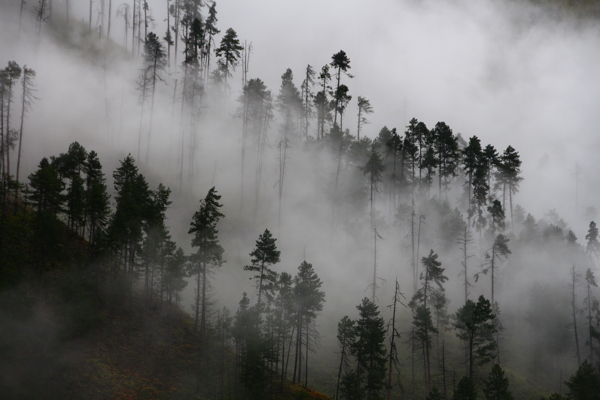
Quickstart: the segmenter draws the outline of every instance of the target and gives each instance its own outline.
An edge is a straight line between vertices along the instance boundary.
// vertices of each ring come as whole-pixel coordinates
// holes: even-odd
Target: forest
[[[425,400],[600,399],[600,307],[596,156],[600,81],[594,79],[600,39],[599,2],[486,0],[478,4],[406,0],[373,5],[337,2],[314,14],[319,3],[309,1],[305,6],[193,0],[89,0],[14,0],[0,5],[0,398],[14,399],[268,399]],[[367,19],[359,34],[352,25]],[[315,18],[307,31],[306,17]]]

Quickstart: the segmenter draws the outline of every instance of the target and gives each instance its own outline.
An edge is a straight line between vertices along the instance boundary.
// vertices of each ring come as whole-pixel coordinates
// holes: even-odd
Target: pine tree
[[[481,273],[486,274],[489,272],[491,273],[491,297],[492,305],[495,301],[495,289],[498,263],[507,258],[511,252],[508,246],[509,238],[502,234],[497,235],[491,248],[485,254],[486,263],[481,272],[474,274],[475,282],[477,282]]]
[[[364,397],[350,396],[352,393],[348,384],[351,380],[356,379],[356,385],[359,393],[365,393],[365,400],[376,400],[383,399],[382,392],[385,386],[386,370],[385,328],[383,319],[379,314],[378,306],[365,297],[360,305],[357,306],[360,316],[356,323],[355,338],[351,351],[357,362],[357,368],[353,376],[351,372],[345,376],[346,385],[342,384],[343,389],[342,392],[347,398],[362,398]]]
[[[374,203],[375,197],[379,190],[379,185],[382,180],[382,174],[385,168],[384,164],[375,144],[372,144],[369,152],[369,156],[368,160],[364,166],[360,167],[364,175],[368,176],[368,182],[370,197],[369,196],[370,206],[370,216],[372,225],[374,228]]]
[[[227,87],[227,78],[232,76],[231,71],[234,70],[238,63],[241,55],[241,50],[243,50],[243,46],[241,46],[236,32],[231,28],[229,28],[222,39],[220,45],[216,50],[216,56],[221,58],[218,61],[219,66],[223,69],[224,73],[225,84]]]
[[[443,190],[445,194],[445,198],[447,201],[447,193],[449,189],[449,185],[448,178],[457,176],[457,171],[459,163],[460,153],[457,138],[453,133],[451,128],[443,122],[438,122],[434,128],[435,148],[437,155],[438,165],[439,197],[441,200]]]
[[[86,178],[85,207],[85,220],[89,228],[88,239],[92,246],[97,245],[98,236],[103,234],[107,223],[110,210],[110,206],[109,201],[110,197],[107,192],[106,180],[102,171],[102,165],[101,165],[96,152],[92,150],[88,154],[84,169]]]
[[[482,296],[480,296],[477,303],[469,300],[456,313],[454,317],[455,321],[453,325],[457,331],[457,337],[466,342],[468,355],[469,371],[469,376],[472,377],[474,373],[474,368],[477,360],[477,365],[483,365],[493,359],[494,351],[496,347],[496,343],[494,339],[494,334],[496,330],[492,322],[495,319],[490,302]]]
[[[467,226],[470,230],[471,224],[471,219],[475,211],[473,207],[472,196],[473,179],[479,163],[482,157],[481,143],[477,136],[473,136],[469,140],[468,146],[463,149],[463,156],[462,161],[463,169],[467,178],[465,185],[467,186],[468,216],[468,220]]]
[[[453,395],[452,400],[477,400],[477,393],[473,380],[467,377],[463,377],[459,382]]]
[[[134,280],[136,276],[136,260],[140,250],[150,200],[150,190],[144,176],[140,174],[133,158],[129,154],[121,163],[120,167],[113,173],[114,183],[116,208],[112,217],[107,234],[110,248],[112,248],[116,263],[113,272],[115,278],[121,268],[122,272],[128,283],[130,299],[132,294]]]
[[[358,110],[357,135],[357,140],[360,140],[360,134],[362,126],[366,124],[371,123],[367,120],[366,115],[373,113],[373,108],[371,105],[369,100],[363,97],[358,96],[358,100],[357,104]]]
[[[575,400],[600,400],[600,375],[595,367],[586,360],[585,359],[574,375],[570,377],[566,384],[569,389],[568,398]]]
[[[510,208],[511,226],[512,228],[513,220],[513,205],[512,198],[513,194],[517,193],[519,188],[519,183],[524,179],[520,176],[521,172],[520,167],[522,162],[521,162],[519,154],[512,146],[508,146],[499,160],[499,171],[504,189],[503,192],[504,193],[508,190]],[[503,198],[506,197],[503,193]],[[505,206],[505,201],[502,202]]]
[[[576,317],[578,313],[576,297],[576,291],[579,284],[580,274],[575,270],[575,266],[574,264],[570,270],[571,280],[568,285],[570,290],[571,298],[571,303],[574,335],[576,347],[576,354],[579,367],[581,364],[581,358],[580,354],[578,332],[577,317]]]
[[[16,178],[17,186],[16,184],[15,198],[18,199],[19,180],[21,160],[24,124],[26,112],[30,110],[32,103],[36,98],[33,94],[33,79],[36,74],[34,70],[29,68],[25,65],[23,67],[21,80],[22,84],[21,115],[21,119],[19,133],[19,143],[17,155]],[[18,201],[14,204],[17,205]]]
[[[591,221],[589,224],[589,228],[585,238],[587,240],[586,251],[592,259],[599,257],[600,247],[600,243],[598,239],[598,229],[595,222]]]
[[[494,364],[490,373],[487,378],[484,382],[484,386],[483,391],[487,400],[513,400],[514,398],[512,394],[509,389],[509,382],[508,378],[504,376],[504,371],[499,364]]]
[[[0,73],[0,82],[2,85],[2,101],[0,105],[2,109],[2,113],[4,117],[3,126],[4,144],[3,142],[4,155],[3,159],[4,163],[4,172],[6,176],[10,176],[10,151],[14,145],[14,135],[11,129],[11,107],[13,100],[14,87],[21,76],[22,70],[20,66],[14,61],[9,61],[7,66]]]
[[[244,266],[244,271],[251,271],[258,274],[249,279],[256,279],[258,288],[258,296],[257,307],[261,308],[263,291],[269,299],[272,295],[277,273],[269,268],[280,261],[280,252],[277,248],[275,243],[277,239],[273,237],[269,230],[265,229],[264,233],[260,235],[256,242],[254,250],[250,253],[251,259],[251,265]]]
[[[273,107],[271,93],[267,88],[262,80],[258,79],[250,79],[244,88],[242,96],[239,99],[240,106],[238,109],[238,114],[242,119],[241,169],[240,208],[243,208],[244,203],[245,179],[246,152],[247,142],[251,142],[256,151],[255,160],[255,216],[258,206],[262,175],[262,170],[263,154],[266,142],[266,134],[270,121],[273,117],[272,108]]]
[[[150,98],[150,117],[147,148],[145,160],[148,163],[149,152],[151,141],[155,99],[156,92],[156,88],[158,81],[165,82],[161,75],[161,72],[165,72],[166,60],[166,54],[164,50],[164,46],[160,41],[157,35],[151,32],[147,35],[144,45],[144,75],[149,84]]]
[[[436,388],[438,387],[433,387],[429,394],[426,398],[426,400],[444,400],[444,395]]]
[[[278,182],[279,192],[278,220],[280,226],[281,218],[283,191],[288,153],[289,143],[297,141],[301,133],[300,128],[300,121],[302,117],[302,101],[300,93],[293,83],[293,75],[292,70],[288,68],[285,73],[281,76],[282,81],[279,93],[276,100],[277,107],[281,115],[281,133],[278,146],[279,150],[279,178]]]
[[[347,76],[352,77],[347,71],[351,68],[350,65],[350,60],[344,51],[340,49],[340,51],[332,56],[332,61],[330,64],[333,68],[337,70],[336,75],[337,84],[334,93],[335,106],[334,109],[334,124],[337,124],[337,117],[338,113],[342,107],[340,107],[340,101],[344,101],[344,97],[343,95],[347,93],[348,90],[346,86],[345,90],[340,90],[341,84],[341,75],[343,71]],[[343,126],[340,122],[340,128]]]
[[[338,324],[337,338],[340,349],[340,362],[338,370],[335,399],[339,399],[339,392],[342,375],[349,366],[349,362],[348,358],[350,353],[350,350],[353,344],[355,332],[355,321],[351,320],[348,316],[344,316]]]
[[[327,94],[330,89],[329,82],[331,79],[331,75],[329,71],[329,65],[322,66],[322,68],[318,78],[321,84],[321,91],[319,91],[315,97],[314,102],[317,112],[317,139],[323,139],[325,136],[325,122],[330,119],[331,106]]]
[[[217,225],[220,220],[224,215],[219,211],[223,204],[219,204],[220,197],[213,186],[208,192],[205,198],[200,201],[200,208],[194,214],[188,234],[193,234],[192,243],[192,247],[198,247],[197,252],[190,257],[191,262],[190,264],[189,275],[196,275],[195,323],[194,328],[203,334],[206,329],[207,307],[207,292],[209,285],[209,274],[212,269],[220,267],[223,261],[222,257],[224,251],[222,247],[219,243]]]
[[[310,121],[313,115],[313,105],[314,95],[312,91],[312,87],[314,86],[316,73],[311,65],[307,65],[305,72],[305,78],[302,83],[301,87],[301,91],[303,119],[303,133],[305,140],[308,139],[308,133]]]
[[[294,279],[294,296],[297,306],[296,316],[297,320],[296,327],[296,338],[297,336],[294,375],[294,383],[296,375],[296,366],[298,366],[298,378],[301,374],[302,331],[306,332],[304,341],[306,350],[304,360],[305,371],[304,374],[304,386],[307,387],[308,383],[308,355],[310,338],[308,334],[308,328],[317,315],[322,310],[325,299],[325,293],[320,290],[322,283],[311,264],[305,261],[298,267],[298,273]]]
[[[598,306],[594,307],[598,302],[594,297],[592,293],[592,287],[598,287],[593,273],[589,267],[586,271],[585,278],[586,282],[587,296],[585,300],[587,304],[588,316],[587,315],[588,323],[588,340],[587,342],[590,347],[590,363],[594,366],[594,339],[597,339],[597,334],[592,324],[593,317],[592,316],[592,310]]]

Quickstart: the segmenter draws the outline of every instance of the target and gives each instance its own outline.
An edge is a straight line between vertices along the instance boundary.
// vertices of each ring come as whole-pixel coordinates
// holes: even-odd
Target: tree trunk
[[[578,364],[579,365],[581,364],[579,347],[579,343],[577,329],[577,324],[576,315],[577,311],[576,306],[576,294],[575,296],[576,288],[576,282],[575,265],[572,266],[571,273],[572,277],[571,290],[572,299],[571,299],[573,323],[575,340],[576,348],[576,352]]]

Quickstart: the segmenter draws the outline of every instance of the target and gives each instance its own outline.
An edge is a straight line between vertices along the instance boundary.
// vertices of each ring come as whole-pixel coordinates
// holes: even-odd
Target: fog
[[[597,21],[522,2],[490,0],[472,1],[380,1],[373,3],[346,0],[287,2],[279,0],[237,1],[217,3],[219,39],[228,27],[235,29],[242,42],[252,43],[248,79],[261,78],[276,97],[285,69],[292,68],[296,87],[300,86],[307,63],[319,71],[341,48],[350,56],[352,79],[342,77],[353,98],[344,116],[344,127],[356,135],[356,100],[359,95],[369,99],[375,111],[361,134],[375,139],[383,125],[402,132],[413,116],[431,128],[442,120],[466,140],[475,135],[501,152],[510,144],[521,154],[523,180],[513,201],[539,220],[554,209],[583,244],[589,221],[596,217],[600,187],[597,181],[600,115],[600,80],[597,75],[600,62],[600,28]],[[289,169],[285,184],[281,225],[277,219],[278,149],[279,116],[271,123],[257,211],[248,161],[244,198],[240,192],[241,120],[235,116],[241,89],[240,67],[234,72],[225,95],[211,97],[201,113],[194,167],[186,159],[184,177],[178,176],[182,147],[189,152],[188,135],[181,144],[180,101],[173,105],[174,81],[181,78],[172,57],[170,71],[159,86],[149,141],[147,115],[138,156],[140,109],[135,88],[142,61],[119,48],[123,41],[123,20],[113,19],[111,43],[87,36],[87,3],[73,4],[71,21],[82,21],[70,34],[65,28],[63,2],[54,0],[55,27],[43,26],[39,44],[35,34],[35,20],[28,14],[18,35],[18,2],[0,5],[0,68],[11,59],[36,70],[37,99],[26,120],[23,149],[24,177],[33,171],[41,158],[65,152],[72,140],[98,152],[111,186],[111,173],[129,152],[134,156],[153,188],[160,182],[173,189],[168,225],[178,244],[190,252],[189,223],[199,201],[213,185],[223,196],[225,218],[220,227],[226,262],[213,280],[215,309],[226,306],[235,311],[243,290],[255,297],[249,273],[243,271],[258,235],[267,228],[274,232],[282,257],[275,270],[293,273],[304,259],[312,263],[324,284],[326,302],[322,317],[317,320],[325,346],[334,343],[337,322],[345,314],[353,315],[362,297],[369,296],[373,262],[373,233],[369,227],[367,205],[361,214],[348,212],[332,223],[331,204],[322,191],[329,190],[336,165],[333,157],[309,158],[299,144],[290,150]],[[380,287],[377,297],[382,309],[390,303],[396,276],[407,297],[412,294],[408,226],[398,225],[383,192],[374,205],[385,222],[378,227],[377,260]],[[570,261],[538,253],[527,259],[508,260],[501,268],[514,268],[514,274],[502,278],[497,301],[509,311],[529,302],[529,290],[534,281],[566,287]],[[449,277],[447,288],[453,313],[462,303],[459,247],[441,248],[435,237],[438,222],[430,215],[423,228],[420,256],[428,255],[430,247],[437,251]],[[155,21],[148,29],[164,36],[165,1],[148,1]],[[489,279],[484,276],[471,291],[471,297],[489,293]],[[193,285],[185,290],[183,305],[191,304]],[[462,194],[458,183],[450,194],[454,200]],[[479,256],[472,260],[473,273],[483,261]]]

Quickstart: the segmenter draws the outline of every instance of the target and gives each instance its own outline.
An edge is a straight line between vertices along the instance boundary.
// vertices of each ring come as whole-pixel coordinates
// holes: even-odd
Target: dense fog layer
[[[247,79],[261,78],[275,98],[287,67],[294,71],[294,82],[299,88],[307,63],[318,71],[342,48],[349,56],[353,78],[342,77],[353,98],[344,116],[344,127],[356,136],[356,98],[367,97],[375,109],[362,133],[373,140],[384,126],[403,132],[413,116],[431,128],[443,120],[465,140],[475,135],[501,152],[510,144],[521,154],[523,180],[513,201],[540,222],[572,229],[583,245],[589,221],[597,218],[599,187],[596,180],[600,94],[597,66],[600,62],[600,29],[595,21],[516,1],[381,1],[376,4],[348,0],[289,2],[263,0],[223,2],[217,5],[220,36],[231,26],[242,40],[252,45]],[[289,151],[280,222],[278,216],[279,151],[277,147],[281,118],[276,112],[268,134],[258,198],[252,179],[253,153],[249,149],[244,194],[241,190],[241,119],[237,117],[242,86],[239,66],[224,91],[209,90],[201,111],[194,143],[186,129],[176,80],[181,86],[181,71],[173,55],[158,87],[152,122],[140,110],[136,85],[142,61],[123,48],[124,25],[118,17],[113,20],[111,40],[97,39],[98,20],[91,35],[87,31],[87,3],[72,4],[69,30],[65,20],[64,2],[54,0],[53,25],[41,24],[41,36],[36,34],[37,24],[31,13],[25,13],[19,32],[17,3],[0,5],[0,68],[11,59],[36,70],[36,100],[26,120],[23,149],[24,177],[33,171],[41,158],[65,152],[69,143],[77,141],[89,150],[97,151],[108,175],[129,152],[134,156],[153,188],[160,182],[173,189],[168,225],[179,245],[190,251],[189,223],[201,197],[214,185],[222,195],[224,219],[220,228],[226,263],[213,279],[215,308],[226,306],[235,311],[243,290],[255,297],[249,273],[243,271],[257,236],[267,228],[273,232],[283,256],[276,269],[294,274],[303,259],[313,263],[327,295],[323,317],[319,321],[324,351],[332,355],[337,321],[345,314],[353,315],[361,297],[370,296],[374,258],[374,235],[370,226],[366,188],[358,189],[359,206],[352,206],[333,216],[330,195],[336,168],[335,152],[314,154],[302,143],[296,142]],[[497,293],[498,304],[516,319],[506,322],[514,337],[522,328],[533,288],[563,288],[566,296],[572,258],[521,244],[523,250],[503,263]],[[412,293],[411,255],[408,220],[399,218],[389,197],[381,191],[374,204],[379,217],[377,247],[378,302],[383,310],[391,301],[395,278],[408,298]],[[437,252],[449,278],[446,288],[454,312],[463,302],[459,244],[439,240],[443,214],[425,201],[417,205],[419,215],[425,215],[418,257]],[[154,20],[148,29],[165,35],[166,1],[149,1]],[[481,271],[487,244],[474,233],[470,274]],[[470,296],[489,295],[489,275],[483,275],[470,291]],[[462,176],[453,184],[448,212],[452,213],[462,194]],[[191,304],[193,285],[187,287],[182,304]],[[522,220],[512,228],[514,243],[522,230]],[[351,171],[346,182],[355,182]],[[182,154],[184,171],[179,173]],[[152,137],[146,136],[152,123]],[[309,134],[315,136],[314,122]]]

